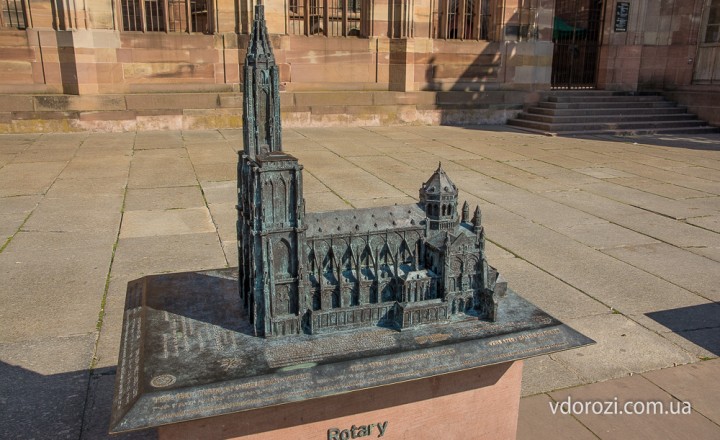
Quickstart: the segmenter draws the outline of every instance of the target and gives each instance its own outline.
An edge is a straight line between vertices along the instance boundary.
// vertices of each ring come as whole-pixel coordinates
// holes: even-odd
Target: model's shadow
[[[237,268],[223,269],[152,275],[128,282],[128,293],[135,291],[144,291],[144,301],[146,306],[158,311],[165,312],[216,326],[235,332],[253,335],[253,328],[248,322],[242,309],[238,289]]]
[[[675,333],[716,356],[720,356],[720,304],[716,303],[698,305],[661,311],[646,313],[648,317],[671,330]]]
[[[158,437],[154,429],[109,437],[108,431],[115,378],[115,367],[96,370],[81,370],[56,374],[40,374],[21,367],[0,361],[0,439],[52,439],[95,440],[102,439],[125,440],[150,440]]]

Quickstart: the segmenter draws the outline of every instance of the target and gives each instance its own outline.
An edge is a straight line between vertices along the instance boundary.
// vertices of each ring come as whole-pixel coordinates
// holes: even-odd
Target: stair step
[[[650,115],[683,114],[687,112],[687,107],[667,106],[669,107],[652,107],[632,109],[620,108],[603,108],[581,109],[560,109],[552,108],[532,107],[527,110],[528,113],[560,117],[565,116],[615,115],[638,115],[636,114]]]
[[[617,130],[586,130],[574,131],[552,132],[519,126],[514,124],[508,124],[522,130],[533,133],[548,135],[574,136],[603,134],[606,135],[635,135],[670,134],[707,134],[720,132],[720,128],[707,125],[696,127],[672,128],[660,128]]]
[[[625,101],[601,102],[541,102],[537,105],[542,108],[563,109],[606,108],[662,108],[675,106],[675,104],[667,101],[641,101],[623,100]]]
[[[527,113],[520,113],[517,119],[554,124],[583,123],[594,123],[598,122],[603,123],[643,122],[648,124],[652,124],[656,122],[692,120],[697,120],[696,116],[691,114],[685,113],[661,115],[653,114],[648,115],[642,114],[632,114],[624,115],[620,114],[610,115],[583,115],[561,116],[552,116]]]
[[[622,101],[645,102],[653,102],[664,101],[663,97],[659,95],[601,95],[597,96],[593,95],[560,95],[562,96],[552,95],[554,96],[548,96],[548,102],[569,103],[579,103],[602,102],[615,102]]]
[[[676,133],[708,133],[720,131],[718,128],[710,126],[674,103],[666,100],[660,94],[651,94],[637,95],[620,92],[596,91],[566,91],[543,94],[544,99],[535,106],[519,114],[516,119],[508,120],[508,125],[537,133],[554,134],[595,134],[600,133],[623,134]]]
[[[615,130],[632,130],[655,129],[665,129],[682,128],[703,126],[707,125],[704,121],[696,120],[650,121],[652,122],[595,122],[567,123],[547,123],[515,119],[508,121],[508,125],[526,127],[547,132],[586,131]]]

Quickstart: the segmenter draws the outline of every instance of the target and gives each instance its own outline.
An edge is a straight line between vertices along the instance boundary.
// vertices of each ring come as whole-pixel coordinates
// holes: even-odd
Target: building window
[[[703,43],[720,43],[720,0],[711,0],[710,2],[707,21]]]
[[[489,0],[441,0],[437,3],[438,9],[435,13],[436,18],[435,23],[435,38],[446,39],[477,40],[488,40],[491,22]]]
[[[123,31],[159,32],[192,32],[211,33],[208,9],[209,0],[121,0]]]
[[[295,35],[355,36],[360,36],[362,9],[363,0],[288,0],[288,34]]]
[[[24,2],[21,0],[0,0],[2,7],[2,13],[0,16],[0,29],[24,29],[28,26],[26,24]]]

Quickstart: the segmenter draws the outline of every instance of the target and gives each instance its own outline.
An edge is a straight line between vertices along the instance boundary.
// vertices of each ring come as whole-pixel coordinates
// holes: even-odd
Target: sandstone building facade
[[[287,125],[366,123],[437,123],[500,122],[553,87],[583,87],[628,91],[661,90],[687,105],[701,116],[720,123],[717,109],[720,75],[719,0],[444,0],[266,0],[266,17],[279,68],[283,101],[282,116]],[[6,131],[32,129],[32,119],[75,120],[71,128],[112,129],[238,126],[242,84],[241,61],[244,57],[250,29],[253,0],[0,0],[0,93],[5,104],[0,111],[0,129]]]

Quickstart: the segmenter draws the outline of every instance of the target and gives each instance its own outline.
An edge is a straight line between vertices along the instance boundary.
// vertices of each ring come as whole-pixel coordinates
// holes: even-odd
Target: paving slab
[[[531,160],[507,162],[509,165],[555,182],[556,184],[563,185],[571,189],[578,188],[584,184],[591,184],[603,181],[601,180],[551,162],[563,163],[565,160],[558,160],[554,157],[545,157],[541,160]],[[587,166],[587,164],[582,165]]]
[[[578,414],[573,416],[602,440],[621,439],[652,439],[656,438],[671,439],[686,439],[690,438],[707,439],[720,437],[720,427],[697,412],[686,414],[620,414],[616,415],[594,414]],[[563,402],[570,398],[572,402],[614,402],[617,397],[618,408],[623,408],[626,402],[638,402],[642,405],[646,402],[661,402],[668,411],[672,402],[674,408],[680,408],[680,401],[640,375],[631,377],[550,393],[551,398],[557,402]]]
[[[480,173],[494,178],[502,182],[533,192],[557,191],[558,190],[567,189],[566,185],[555,182],[545,177],[534,174],[507,164],[486,159],[461,160],[460,164]]]
[[[522,387],[521,392],[523,396],[530,396],[550,391],[579,385],[586,383],[577,374],[559,362],[555,360],[549,355],[545,355],[524,360]]]
[[[608,180],[614,184],[625,186],[676,200],[692,198],[699,198],[712,196],[713,194],[667,183],[657,181],[645,178],[636,177],[628,178],[618,178]]]
[[[573,417],[560,414],[553,415],[550,409],[550,404],[554,402],[545,394],[523,398],[520,402],[517,440],[554,440],[558,439],[593,440],[598,439],[593,433]]]
[[[303,138],[287,139],[283,138],[283,151],[287,151],[290,155],[296,155],[301,152],[309,150],[328,150],[315,140],[311,139]]]
[[[120,154],[111,156],[97,157],[93,155],[88,155],[72,158],[67,166],[60,175],[61,178],[109,178],[116,177],[127,178],[131,160],[131,156],[127,154]]]
[[[543,270],[606,305],[624,313],[647,312],[697,304],[705,300],[688,291],[614,258],[598,252],[559,233],[521,218],[517,215],[493,205],[490,214],[483,216],[487,221],[492,240]]]
[[[75,335],[94,331],[110,264],[115,236],[99,233],[18,232],[0,255],[0,277],[3,281],[3,287],[0,291],[0,333],[3,341],[18,342],[42,337]]]
[[[706,193],[720,195],[720,189],[715,181],[696,177],[683,174],[677,170],[672,171],[666,170],[662,170],[639,163],[631,162],[623,162],[612,164],[616,169],[620,169],[639,176],[661,181],[681,187]]]
[[[689,223],[714,232],[720,233],[720,215],[712,215],[710,216],[690,218],[686,220],[688,224]]]
[[[16,164],[23,163],[48,162],[68,162],[75,156],[78,149],[77,147],[73,148],[51,149],[29,149],[14,155],[12,163]]]
[[[226,181],[210,182],[205,182],[201,183],[204,196],[207,204],[224,203],[237,203],[237,184],[236,179]],[[307,186],[308,176],[304,174],[303,179],[304,192],[307,192]]]
[[[491,264],[497,260],[502,259],[510,258],[515,258],[515,255],[500,247],[494,243],[486,239],[485,250],[488,260]]]
[[[118,242],[111,276],[131,276],[135,279],[147,275],[218,268],[225,267],[226,262],[217,233],[213,232],[176,235],[165,235],[121,238]]]
[[[698,359],[703,359],[714,358],[720,356],[720,327],[711,327],[702,329],[660,333],[663,337],[680,347],[694,356]]]
[[[609,182],[600,182],[597,183],[581,185],[583,190],[603,196],[636,207],[676,219],[682,219],[707,215],[713,215],[718,214],[718,207],[713,203],[707,203],[714,198],[704,198],[698,203],[698,199],[678,200],[669,199],[658,195],[619,185],[615,185]]]
[[[40,134],[21,133],[23,134],[2,134],[2,141],[0,144],[0,153],[5,154],[14,154],[22,151],[29,147],[33,143],[43,135]]]
[[[67,165],[66,161],[62,162],[44,162],[22,163],[15,164],[11,163],[4,166],[0,169],[0,197],[23,195],[42,194],[47,190],[60,173]]]
[[[241,129],[220,129],[218,130],[222,135],[224,139],[231,141],[237,141],[242,142],[243,130]],[[291,129],[283,129],[283,139],[289,139],[298,136],[296,132]]]
[[[406,195],[407,196],[389,197],[380,197],[368,199],[369,198],[348,198],[347,201],[355,208],[377,207],[397,205],[417,204],[417,199]]]
[[[654,244],[635,245],[603,250],[602,252],[650,273],[712,301],[720,301],[720,263],[679,248],[663,243],[652,243]]]
[[[202,207],[177,209],[145,211],[126,211],[123,216],[123,220],[119,235],[120,239],[163,236],[170,236],[188,234],[199,234],[216,232],[208,207]]]
[[[637,177],[632,174],[619,170],[610,167],[602,166],[593,166],[595,167],[577,168],[572,168],[577,172],[593,177],[600,179],[613,179],[612,181],[617,184],[617,178],[628,178]]]
[[[447,144],[457,148],[457,149],[471,154],[470,159],[473,156],[478,156],[500,162],[518,161],[530,159],[524,154],[520,154],[515,150],[508,149],[498,146],[494,146],[479,139],[461,140],[463,139],[449,139]],[[459,153],[457,158],[461,159],[467,157]],[[456,157],[449,156],[450,159],[456,159]]]
[[[30,145],[28,149],[59,149],[76,148],[83,144],[89,135],[87,132],[78,132],[76,133],[47,133],[42,135],[34,142]]]
[[[119,132],[107,133],[93,132],[88,135],[80,147],[82,149],[87,149],[96,148],[106,150],[112,150],[120,148],[132,148],[134,144],[136,136],[136,132]]]
[[[123,176],[118,177],[78,178],[65,178],[61,175],[52,185],[45,194],[52,198],[72,198],[80,196],[85,198],[94,196],[113,195],[123,196],[127,183],[127,173]]]
[[[716,182],[720,182],[720,176],[718,176],[718,166],[715,164],[715,168],[710,168],[703,166],[693,166],[681,168],[677,172],[684,175],[691,176]],[[703,165],[709,163],[706,161],[701,162]]]
[[[358,142],[354,140],[342,139],[324,139],[322,140],[318,140],[318,144],[322,146],[329,151],[337,154],[341,154],[346,157],[369,156],[376,156],[381,152],[371,146],[373,142],[372,141],[366,142]]]
[[[322,212],[353,208],[352,206],[338,195],[329,191],[319,192],[305,194],[305,204],[307,212]]]
[[[717,403],[720,395],[720,381],[716,380],[720,373],[720,359],[715,359],[679,367],[654,371],[643,374],[645,378],[677,399],[683,401],[690,401],[694,410],[711,420],[716,424],[720,425],[720,407]]]
[[[41,201],[23,226],[23,230],[30,231],[59,232],[76,232],[81,233],[85,231],[106,232],[111,235],[115,234],[120,224],[122,203],[123,198],[121,194],[110,194],[100,195],[94,194],[79,196],[74,198],[64,197],[46,197]]]
[[[36,207],[41,198],[39,195],[34,195],[30,196],[26,196],[8,197],[0,198],[0,248],[8,238],[17,232],[19,228],[25,221],[30,214]]]
[[[519,258],[509,259],[489,260],[489,263],[498,269],[508,281],[508,286],[525,298],[551,315],[563,321],[568,319],[609,313],[608,307],[535,266]]]
[[[124,206],[125,211],[138,211],[169,210],[205,207],[205,202],[201,188],[196,185],[191,186],[182,186],[158,188],[142,188],[128,189],[125,197]]]
[[[196,185],[198,181],[186,150],[177,148],[162,150],[136,151],[132,166],[130,170],[128,186],[132,188],[148,188]]]
[[[0,168],[1,168],[8,163],[12,162],[13,160],[16,156],[16,154],[6,154],[0,153]]]
[[[237,202],[232,203],[216,203],[208,205],[212,219],[212,223],[220,238],[222,242],[229,241],[237,240],[237,221],[238,213],[236,208]]]
[[[424,137],[415,132],[411,129],[406,129],[403,127],[398,127],[380,126],[378,127],[366,127],[365,129],[369,131],[390,139],[403,140],[424,139]]]
[[[223,241],[222,244],[223,251],[225,254],[226,261],[228,267],[238,267],[238,249],[237,240],[232,240],[230,241]]]
[[[594,345],[555,354],[551,357],[558,361],[581,377],[585,383],[621,377],[632,374],[694,362],[696,358],[679,347],[655,333],[650,331],[624,316],[617,314],[607,314],[567,320],[566,324],[596,341]]]
[[[608,222],[597,222],[599,223],[570,225],[557,231],[579,242],[596,249],[603,249],[660,243],[658,240],[643,234],[638,233],[627,228]]]
[[[95,334],[87,334],[68,337],[50,337],[8,344],[0,342],[0,400],[3,409],[0,413],[0,439],[78,439],[80,435],[89,377],[87,370],[94,346]]]
[[[183,138],[181,132],[178,130],[163,130],[161,131],[155,131],[137,132],[134,145],[136,150],[166,149],[181,148],[183,144]]]
[[[207,182],[226,181],[237,177],[237,165],[232,161],[221,163],[209,163],[195,164],[194,167],[197,180],[201,182]]]
[[[206,143],[221,141],[225,140],[225,138],[221,132],[217,130],[191,130],[187,131],[181,131],[181,137],[185,144]]]

